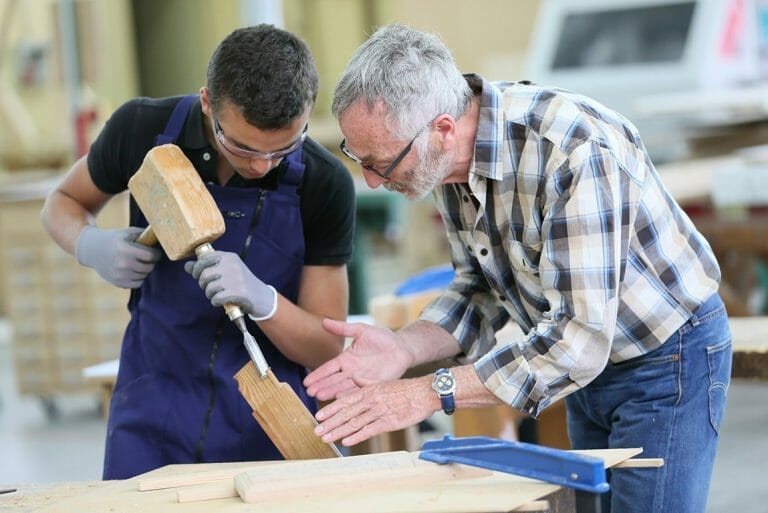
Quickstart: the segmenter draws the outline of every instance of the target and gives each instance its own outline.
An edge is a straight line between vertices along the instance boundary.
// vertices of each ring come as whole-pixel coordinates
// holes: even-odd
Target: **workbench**
[[[431,482],[398,483],[396,488],[385,479],[370,482],[365,486],[350,486],[365,470],[337,476],[334,485],[319,490],[306,487],[308,479],[295,479],[296,489],[263,502],[247,504],[233,492],[229,497],[201,501],[199,496],[191,502],[178,502],[179,490],[197,486],[200,490],[227,483],[207,483],[201,476],[224,476],[231,484],[233,476],[246,470],[269,471],[272,475],[299,462],[251,462],[186,465],[170,465],[127,480],[111,481],[55,483],[47,485],[13,485],[15,492],[0,495],[0,510],[11,513],[52,513],[80,511],[107,511],[111,513],[156,513],[173,510],[178,513],[268,511],[272,513],[334,512],[339,513],[396,513],[402,511],[425,513],[523,511],[544,511],[566,513],[574,511],[574,502],[560,486],[520,476],[460,465],[460,467],[482,471],[482,475],[458,474],[460,478]],[[628,466],[628,462],[641,449],[611,449],[579,452],[604,459],[606,466]],[[168,488],[139,491],[139,484],[167,480],[174,482]],[[419,460],[423,466],[435,464]],[[0,483],[0,488],[9,487]]]

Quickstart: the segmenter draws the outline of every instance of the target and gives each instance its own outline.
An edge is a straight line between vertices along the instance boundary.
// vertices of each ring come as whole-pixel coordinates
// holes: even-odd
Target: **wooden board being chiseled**
[[[266,377],[262,378],[253,364],[248,362],[235,376],[240,392],[252,408],[254,417],[278,449],[285,459],[317,459],[338,457],[342,455],[334,445],[323,442],[314,432],[317,422],[295,392],[288,384],[278,381],[273,372],[269,370]]]

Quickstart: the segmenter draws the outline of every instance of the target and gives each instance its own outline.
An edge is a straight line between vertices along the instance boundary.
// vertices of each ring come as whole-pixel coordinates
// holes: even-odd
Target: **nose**
[[[249,165],[251,169],[259,173],[265,173],[272,169],[278,165],[281,159],[273,159],[251,158],[249,161]]]
[[[388,181],[388,180],[368,171],[363,168],[363,176],[365,181],[369,188],[374,189],[380,186]]]

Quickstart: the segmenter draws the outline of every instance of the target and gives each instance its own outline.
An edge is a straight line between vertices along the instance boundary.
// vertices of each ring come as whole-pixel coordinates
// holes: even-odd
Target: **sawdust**
[[[16,492],[0,495],[0,511],[7,512],[26,512],[44,506],[49,505],[61,500],[88,492],[106,486],[108,482],[101,481],[97,482],[83,482],[40,484],[28,484],[7,486],[10,488],[17,488]]]

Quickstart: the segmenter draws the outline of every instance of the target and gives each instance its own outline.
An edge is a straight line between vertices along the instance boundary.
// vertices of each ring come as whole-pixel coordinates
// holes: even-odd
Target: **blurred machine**
[[[525,78],[544,84],[553,85],[588,95],[625,115],[638,126],[653,156],[658,160],[671,160],[681,156],[681,141],[670,136],[674,134],[667,119],[654,113],[646,115],[637,103],[644,97],[661,93],[715,91],[753,85],[766,75],[768,39],[765,19],[768,12],[768,3],[763,0],[584,0],[577,2],[566,0],[543,0],[531,41]]]

